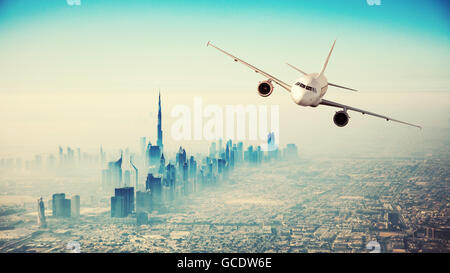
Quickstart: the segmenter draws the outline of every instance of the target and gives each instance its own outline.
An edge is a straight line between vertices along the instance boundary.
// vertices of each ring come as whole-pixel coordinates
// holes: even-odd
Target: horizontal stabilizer
[[[303,75],[307,75],[308,74],[298,68],[288,63],[286,63],[286,64],[295,70],[303,74]]]
[[[328,85],[333,86],[335,87],[344,89],[357,92],[359,90],[357,90],[350,88],[342,86],[336,84],[328,83]]]

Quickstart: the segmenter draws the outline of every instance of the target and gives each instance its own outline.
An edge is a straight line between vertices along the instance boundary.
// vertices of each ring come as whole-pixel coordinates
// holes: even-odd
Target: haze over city
[[[450,60],[449,4],[445,1],[382,1],[381,5],[369,5],[366,0],[340,1],[195,1],[107,1],[81,0],[79,5],[69,5],[67,1],[17,1],[0,1],[0,183],[0,252],[66,252],[68,242],[78,242],[83,252],[367,252],[367,242],[380,242],[383,252],[449,252],[450,225],[449,218]],[[301,75],[286,65],[286,61],[310,73],[320,71],[335,38],[336,44],[326,72],[328,81],[358,89],[358,93],[330,87],[324,98],[420,125],[421,129],[349,111],[350,121],[343,129],[334,125],[333,116],[338,109],[325,106],[301,107],[292,102],[289,94],[278,85],[269,97],[258,96],[257,85],[266,78],[205,46],[209,40],[291,85]],[[199,117],[205,125],[211,117],[204,110],[211,105],[225,112],[227,106],[247,106],[279,109],[279,126],[274,145],[270,127],[259,139],[177,139],[172,130],[179,119],[174,110],[181,106],[196,114],[195,99],[203,101]],[[265,152],[263,144],[274,149]]]

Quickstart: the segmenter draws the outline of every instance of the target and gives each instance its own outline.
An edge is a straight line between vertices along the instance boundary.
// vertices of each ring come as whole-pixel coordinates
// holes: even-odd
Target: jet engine
[[[334,123],[339,127],[343,127],[347,125],[349,120],[349,116],[346,111],[342,111],[344,110],[336,112],[333,118]]]
[[[260,96],[265,97],[270,96],[273,91],[274,88],[270,80],[266,80],[268,81],[261,81],[258,85],[257,90]]]

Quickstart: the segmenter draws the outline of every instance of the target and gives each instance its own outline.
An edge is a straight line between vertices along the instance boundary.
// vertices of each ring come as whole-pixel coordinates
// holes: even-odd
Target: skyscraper
[[[78,195],[73,195],[71,199],[71,216],[77,218],[80,216],[80,196]]]
[[[106,183],[108,184],[111,183],[110,185],[107,185],[107,187],[120,187],[122,183],[122,152],[119,160],[111,162],[108,163],[108,171],[104,174]]]
[[[194,156],[191,156],[189,160],[189,174],[190,178],[194,178],[195,180],[197,169],[197,164],[194,158]]]
[[[37,200],[38,216],[38,226],[41,227],[45,228],[47,225],[45,217],[45,210],[44,203],[42,197],[41,198]]]
[[[158,145],[154,145],[154,146],[149,143],[148,150],[148,165],[156,165],[160,162],[161,154],[161,147]]]
[[[126,187],[122,188],[116,188],[115,191],[115,196],[111,197],[111,217],[126,217],[134,211],[134,188],[132,187]]]
[[[124,197],[122,196],[112,196],[111,199],[111,217],[125,217],[127,216],[126,211]]]
[[[100,145],[100,162],[101,166],[103,166],[105,157],[105,154],[103,150],[102,145]]]
[[[267,158],[269,161],[273,159],[277,159],[278,157],[278,148],[275,141],[275,134],[274,132],[270,132],[268,135],[267,140]]]
[[[138,184],[139,180],[139,176],[137,167],[133,164],[131,159],[130,158],[130,163],[133,168],[135,171],[135,188],[137,192],[139,184],[139,182]]]
[[[63,193],[56,193],[58,194],[53,194],[52,202],[53,216],[56,217],[63,217],[67,218],[71,216],[71,200],[65,198],[65,194]]]
[[[168,196],[168,200],[170,201],[174,200],[176,191],[177,184],[176,183],[176,166],[170,163],[166,166],[166,170],[165,173],[163,177],[163,183],[168,189],[169,194]]]
[[[141,141],[140,145],[142,146],[140,148],[141,156],[145,157],[144,156],[146,151],[146,147],[147,143],[146,137],[141,137]]]
[[[136,215],[136,223],[138,226],[141,225],[147,225],[148,223],[148,214],[145,212],[138,212]]]
[[[160,165],[158,173],[161,175],[164,174],[165,164],[165,159],[164,154],[161,154]]]
[[[214,142],[212,142],[209,149],[209,156],[213,158],[216,156],[216,143]],[[219,156],[220,154],[220,148],[219,150]]]
[[[161,177],[157,177],[153,176],[153,174],[149,172],[147,177],[146,184],[146,190],[151,190],[153,193],[160,192],[161,182]]]
[[[185,161],[182,167],[182,176],[183,182],[187,182],[188,180],[188,165],[186,161]]]
[[[136,194],[136,213],[144,211],[145,212],[150,212],[152,208],[152,194],[150,190],[145,190],[147,191],[137,191]]]
[[[63,162],[63,149],[60,145],[59,148],[59,159],[61,166]]]
[[[130,186],[131,180],[131,174],[130,170],[125,170],[124,175],[124,185],[126,186]]]
[[[151,193],[152,207],[157,207],[161,205],[162,203],[162,181],[161,177],[154,177],[152,173],[148,173],[147,179],[146,182],[146,190],[150,190]]]
[[[163,148],[163,141],[162,122],[161,105],[161,97],[159,92],[158,114],[158,119],[157,136],[157,147],[158,145],[162,154]]]
[[[176,163],[178,168],[181,169],[186,161],[186,153],[185,149],[183,149],[180,145],[178,153],[176,155]]]
[[[57,209],[56,202],[58,199],[63,199],[65,198],[65,194],[63,193],[57,193],[52,195],[52,215],[55,217],[59,216],[58,215]]]
[[[298,158],[298,150],[296,145],[294,144],[287,144],[285,149],[284,150],[284,155],[285,159],[294,159]]]

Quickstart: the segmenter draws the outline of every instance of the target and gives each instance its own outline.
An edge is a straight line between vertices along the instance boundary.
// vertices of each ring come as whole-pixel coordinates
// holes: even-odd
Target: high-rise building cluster
[[[203,188],[213,186],[227,180],[231,172],[238,166],[259,166],[262,162],[295,158],[299,155],[295,144],[288,144],[285,149],[281,151],[276,144],[274,132],[269,133],[265,144],[260,146],[249,146],[245,149],[243,142],[233,143],[232,139],[225,142],[221,139],[210,144],[209,152],[206,156],[198,155],[189,155],[185,148],[180,146],[173,159],[168,159],[164,151],[163,140],[161,98],[159,93],[158,102],[157,140],[155,145],[146,137],[140,137],[140,152],[132,153],[127,149],[120,151],[120,157],[113,158],[104,151],[103,146],[100,146],[100,156],[93,157],[81,152],[80,148],[76,149],[59,147],[59,165],[69,167],[83,162],[82,157],[86,159],[97,158],[102,166],[101,179],[102,190],[110,196],[110,215],[114,218],[123,218],[131,215],[135,216],[138,224],[144,224],[148,222],[148,214],[155,211],[160,212],[166,211],[176,204],[182,197],[196,192]],[[76,195],[69,200],[64,193],[54,193],[49,203],[54,218],[75,218],[80,217],[80,196]],[[42,227],[46,226],[44,207],[44,202],[40,199],[38,203],[38,224]],[[41,165],[41,157],[37,156],[32,164]],[[58,160],[53,156],[50,161],[54,166]]]
[[[116,188],[115,191],[115,196],[111,197],[111,217],[125,217],[132,213],[134,210],[134,188],[132,187],[125,187],[123,188]]]
[[[105,189],[112,187],[121,187],[122,185],[122,154],[120,158],[120,159],[108,163],[108,167],[102,171],[102,187]]]
[[[257,146],[249,146],[245,151],[243,142],[233,143],[232,139],[223,143],[222,139],[211,143],[208,155],[204,157],[189,155],[183,147],[179,147],[174,160],[167,160],[164,153],[162,123],[161,97],[159,94],[158,105],[157,140],[155,146],[145,137],[140,138],[140,153],[130,156],[130,170],[122,170],[124,155],[122,151],[119,160],[109,162],[106,169],[102,170],[102,187],[109,191],[114,188],[114,195],[111,199],[111,217],[125,217],[135,213],[138,224],[146,223],[148,219],[147,213],[154,211],[165,211],[179,199],[186,195],[193,193],[204,187],[212,186],[228,178],[231,171],[237,166],[243,164],[258,165],[265,161],[280,160],[285,157],[292,158],[297,156],[297,148],[294,144],[290,144],[281,152],[275,143],[275,136],[273,132],[268,134],[267,149]],[[135,157],[145,171],[145,183],[141,186],[139,182],[139,176],[138,169],[131,158]],[[134,174],[135,182],[132,186],[130,174]]]
[[[81,196],[77,195],[72,196],[72,199],[67,199],[65,193],[56,193],[52,195],[51,205],[52,209],[52,216],[58,218],[68,218],[72,217],[76,218],[80,216],[80,197]]]

